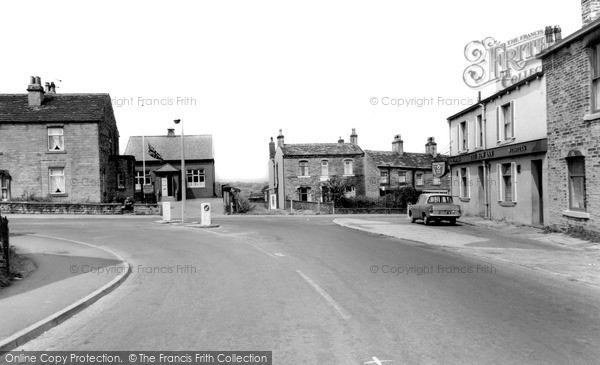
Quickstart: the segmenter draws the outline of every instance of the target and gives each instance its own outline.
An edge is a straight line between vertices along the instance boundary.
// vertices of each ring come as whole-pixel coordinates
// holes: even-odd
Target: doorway
[[[537,226],[544,226],[543,211],[543,199],[542,166],[542,160],[531,160],[532,186],[532,225]]]

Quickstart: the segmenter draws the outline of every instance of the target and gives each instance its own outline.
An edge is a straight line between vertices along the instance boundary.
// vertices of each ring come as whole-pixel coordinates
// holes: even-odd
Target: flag
[[[155,149],[155,148],[148,143],[148,152],[150,156],[161,161],[162,163],[163,159],[162,157]]]

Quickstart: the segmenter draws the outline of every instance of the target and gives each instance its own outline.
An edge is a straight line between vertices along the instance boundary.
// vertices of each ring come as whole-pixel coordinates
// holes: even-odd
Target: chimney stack
[[[282,133],[282,129],[279,130],[279,135],[277,137],[277,147],[283,147],[284,145],[284,135]]]
[[[547,26],[546,25],[545,30],[546,43],[549,45],[553,43],[554,43],[554,30],[552,26]]]
[[[358,137],[356,133],[355,128],[352,128],[352,134],[350,136],[350,140],[353,145],[358,145],[357,141],[357,137]]]
[[[402,154],[403,154],[403,142],[400,134],[398,134],[394,136],[394,140],[392,143],[392,151],[395,152]]]
[[[174,130],[174,128],[168,128],[168,132],[167,137],[175,137]]]
[[[30,79],[30,83],[27,88],[28,94],[28,102],[29,106],[38,107],[42,105],[44,97],[44,89],[41,83],[40,77],[36,76],[37,77],[31,76]]]
[[[49,93],[55,94],[56,93],[55,88],[56,90],[56,87],[54,83],[55,82],[51,82],[49,88]]]
[[[427,154],[431,154],[434,159],[437,155],[437,144],[435,141],[434,137],[428,137],[426,145],[425,144]]]
[[[584,27],[597,19],[600,14],[600,0],[581,0],[582,12],[582,26]]]
[[[274,158],[276,153],[275,142],[273,141],[273,137],[271,137],[269,144],[269,153],[270,159],[272,159]]]
[[[554,27],[554,37],[556,42],[562,40],[561,28],[558,25]]]
[[[338,140],[338,143],[343,144],[344,143],[344,139],[341,138],[341,135]]]

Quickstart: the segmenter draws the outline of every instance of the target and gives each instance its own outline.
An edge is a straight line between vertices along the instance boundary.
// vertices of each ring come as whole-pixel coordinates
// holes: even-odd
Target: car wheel
[[[452,219],[450,219],[450,224],[452,225],[456,225],[456,219],[454,218]]]
[[[430,225],[431,223],[431,219],[426,216],[423,216],[424,224],[426,225]]]

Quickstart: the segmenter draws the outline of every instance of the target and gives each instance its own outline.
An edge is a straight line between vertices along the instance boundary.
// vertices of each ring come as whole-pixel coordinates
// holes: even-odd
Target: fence
[[[333,214],[333,203],[312,202],[304,201],[290,200],[286,200],[285,205],[285,209],[288,210],[292,209],[295,210],[309,210],[318,212],[326,214]]]
[[[384,208],[375,207],[371,208],[336,208],[335,211],[336,214],[406,214],[407,210],[406,208]]]
[[[7,276],[9,276],[10,266],[10,254],[9,239],[8,218],[0,216],[0,252],[1,250],[0,257],[1,260],[0,269],[5,269]]]

